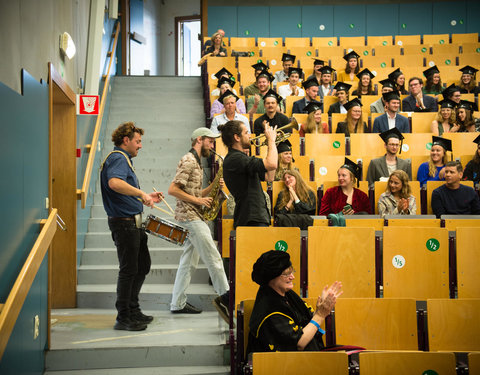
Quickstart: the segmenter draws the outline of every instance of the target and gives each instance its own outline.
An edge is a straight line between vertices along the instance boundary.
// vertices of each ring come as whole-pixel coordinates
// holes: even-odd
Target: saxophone
[[[213,185],[211,190],[208,196],[212,198],[211,207],[204,207],[202,211],[202,216],[205,220],[209,221],[214,220],[217,216],[220,209],[223,203],[228,197],[220,188],[220,180],[223,176],[223,158],[214,151],[212,149],[211,152],[218,156],[221,161],[222,159],[222,164],[219,169],[212,183]]]

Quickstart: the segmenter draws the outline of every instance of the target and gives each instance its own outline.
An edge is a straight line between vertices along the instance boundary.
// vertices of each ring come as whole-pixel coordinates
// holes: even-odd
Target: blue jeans
[[[221,256],[213,241],[208,224],[201,220],[196,220],[192,221],[180,221],[179,225],[189,230],[188,238],[185,243],[176,276],[173,292],[171,306],[171,310],[180,310],[184,308],[187,301],[186,290],[190,284],[191,279],[191,275],[196,269],[200,257],[207,268],[214,288],[217,294],[221,295],[229,290],[228,281],[225,272]]]
[[[150,270],[151,265],[151,261],[147,243],[147,236],[144,230],[136,227],[134,220],[125,220],[109,218],[108,224],[111,231],[112,237],[117,249],[117,254],[119,262],[119,269],[116,292],[117,296],[115,306],[117,310],[117,320],[125,320],[129,319],[130,315],[140,311],[139,300],[139,293],[146,276]]]

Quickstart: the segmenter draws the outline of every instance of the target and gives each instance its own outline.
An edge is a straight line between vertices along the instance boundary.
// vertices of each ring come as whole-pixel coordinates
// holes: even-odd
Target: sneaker
[[[130,320],[120,320],[122,321],[116,320],[114,327],[114,329],[117,330],[138,331],[145,330],[147,327],[147,325],[143,323],[128,319]]]
[[[218,296],[212,303],[219,313],[220,315],[228,325],[230,322],[228,306],[223,303],[221,296]]]
[[[151,323],[153,320],[153,316],[143,314],[141,311],[135,313],[130,316],[131,320],[132,320],[136,321],[140,323],[147,324]]]
[[[199,314],[203,311],[202,310],[195,307],[187,302],[183,309],[177,310],[171,310],[172,313],[177,314]]]

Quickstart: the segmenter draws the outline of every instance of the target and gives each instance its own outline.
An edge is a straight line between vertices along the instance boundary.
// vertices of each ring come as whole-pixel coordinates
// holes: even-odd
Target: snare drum
[[[179,245],[183,245],[188,235],[188,230],[177,225],[171,222],[153,215],[148,215],[147,219],[144,224],[145,231],[148,233],[166,240],[174,244]]]

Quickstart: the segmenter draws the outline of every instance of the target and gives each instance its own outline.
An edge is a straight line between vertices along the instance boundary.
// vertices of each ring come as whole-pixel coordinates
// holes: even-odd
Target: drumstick
[[[170,210],[173,215],[174,213],[174,212],[170,205],[168,204],[164,198],[162,200],[167,206]],[[154,192],[158,193],[158,192],[155,188],[154,186],[153,188]]]
[[[170,216],[174,216],[173,214],[155,205],[152,206],[152,207],[157,209],[164,213],[168,214]],[[143,200],[141,198],[137,198],[137,199],[143,203]]]

